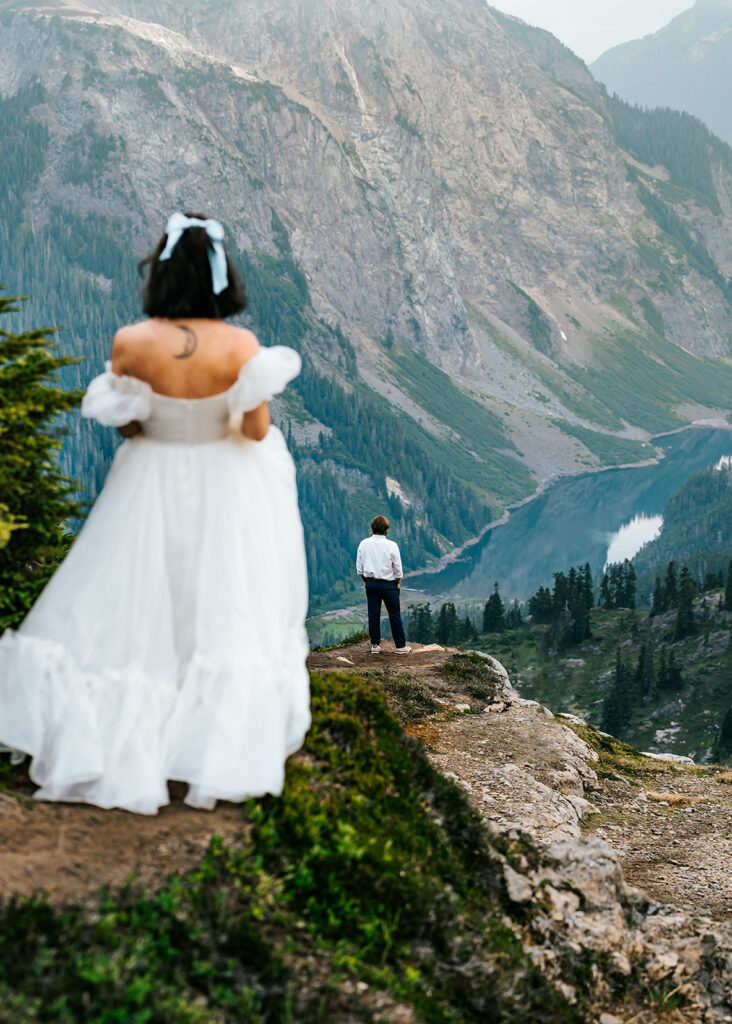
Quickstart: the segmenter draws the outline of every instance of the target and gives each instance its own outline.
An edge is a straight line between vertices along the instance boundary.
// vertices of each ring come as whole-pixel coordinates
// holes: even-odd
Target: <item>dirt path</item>
[[[214,812],[195,811],[183,804],[179,789],[171,805],[162,809],[157,816],[142,816],[118,810],[104,810],[82,805],[35,802],[31,797],[35,787],[26,776],[15,777],[12,790],[0,791],[0,899],[15,895],[30,896],[47,891],[53,902],[94,902],[101,886],[121,886],[132,873],[142,883],[151,883],[168,875],[192,869],[199,863],[212,835],[218,834],[232,844],[241,832],[241,813],[235,805],[220,803]]]

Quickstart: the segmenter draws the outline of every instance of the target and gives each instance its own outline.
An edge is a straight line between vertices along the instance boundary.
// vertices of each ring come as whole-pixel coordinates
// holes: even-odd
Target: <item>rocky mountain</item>
[[[591,66],[592,73],[612,92],[616,92],[626,100],[646,106],[664,106],[691,113],[702,119],[720,138],[732,142],[732,114],[728,100],[732,79],[732,2],[728,0],[697,0],[695,5],[675,18],[666,26],[654,34],[612,48],[598,58]]]
[[[31,293],[24,321],[62,324],[64,347],[89,356],[77,373],[84,381],[100,367],[115,326],[138,313],[135,261],[152,247],[171,208],[206,210],[222,217],[248,280],[252,323],[266,343],[290,343],[306,351],[306,372],[276,412],[297,457],[316,601],[341,601],[350,591],[352,551],[375,507],[387,510],[414,563],[428,561],[480,530],[495,512],[553,474],[647,455],[649,436],[699,418],[725,418],[731,388],[732,152],[693,119],[660,119],[609,100],[581,62],[551,37],[493,11],[477,0],[367,0],[231,0],[206,3],[0,2],[0,125],[5,145],[0,195],[0,279],[11,292]],[[94,488],[113,443],[91,427],[74,424],[67,465]]]

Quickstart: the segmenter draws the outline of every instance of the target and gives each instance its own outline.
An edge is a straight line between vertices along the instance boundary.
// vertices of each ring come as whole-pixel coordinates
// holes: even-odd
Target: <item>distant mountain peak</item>
[[[728,101],[732,83],[732,0],[697,0],[694,6],[673,18],[665,27],[650,35],[612,48],[598,58],[591,66],[592,74],[609,89],[630,102],[649,107],[667,107],[693,114],[705,122],[712,131],[727,142],[732,142],[732,108]]]

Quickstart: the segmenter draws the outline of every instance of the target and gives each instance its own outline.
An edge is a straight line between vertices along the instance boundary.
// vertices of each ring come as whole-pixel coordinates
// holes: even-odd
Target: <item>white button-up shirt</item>
[[[358,548],[356,562],[356,570],[360,576],[382,580],[393,580],[400,579],[403,575],[400,553],[398,545],[383,535],[374,534],[362,541]]]

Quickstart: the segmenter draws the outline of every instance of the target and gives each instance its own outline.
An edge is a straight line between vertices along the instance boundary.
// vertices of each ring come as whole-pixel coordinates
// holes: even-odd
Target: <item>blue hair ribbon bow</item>
[[[191,227],[203,227],[211,243],[208,253],[214,295],[218,295],[225,290],[228,285],[227,261],[223,244],[224,232],[223,226],[217,221],[213,219],[207,219],[189,218],[184,214],[178,212],[171,214],[166,227],[167,242],[159,257],[160,262],[169,260],[184,231]]]

